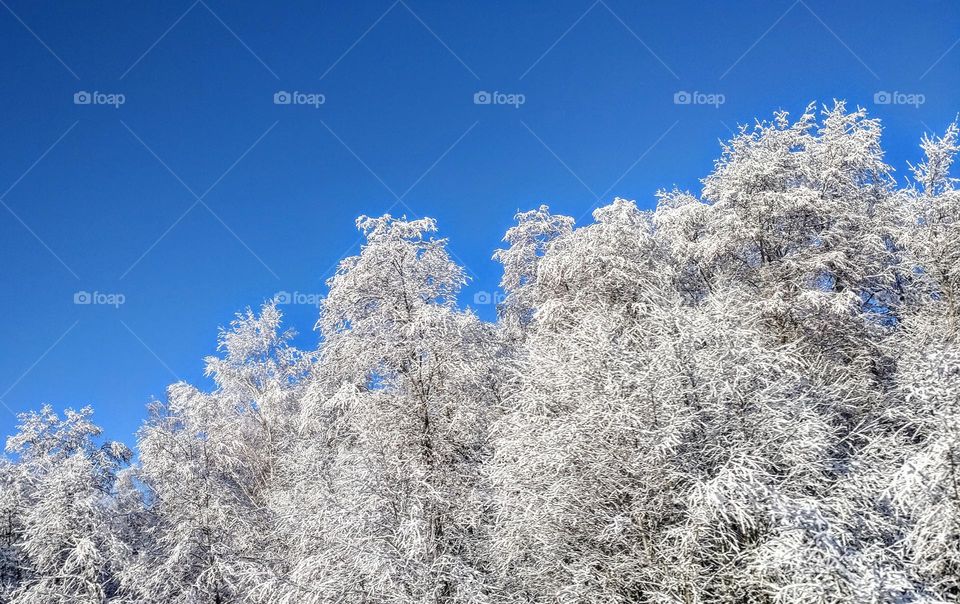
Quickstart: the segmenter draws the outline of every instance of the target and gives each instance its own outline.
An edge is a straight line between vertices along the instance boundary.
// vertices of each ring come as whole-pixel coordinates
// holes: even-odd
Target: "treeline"
[[[960,197],[949,171],[958,149],[958,127],[921,142],[923,156],[899,184],[882,156],[880,122],[839,102],[791,121],[785,113],[743,129],[725,146],[699,197],[680,191],[660,191],[655,212],[621,199],[594,212],[594,223],[580,227],[544,207],[519,214],[495,258],[504,266],[498,322],[486,323],[456,303],[466,277],[435,233],[435,221],[361,217],[356,224],[367,239],[359,255],[344,260],[329,285],[317,326],[321,343],[313,352],[294,349],[274,304],[241,314],[220,336],[220,354],[205,361],[216,387],[207,393],[185,383],[173,384],[137,434],[137,464],[128,447],[101,439],[88,407],[60,416],[48,407],[23,415],[0,463],[0,603],[342,603],[913,602],[955,601],[960,593]]]

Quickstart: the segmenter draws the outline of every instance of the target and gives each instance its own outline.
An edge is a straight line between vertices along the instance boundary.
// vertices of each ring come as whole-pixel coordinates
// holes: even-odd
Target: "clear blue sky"
[[[178,377],[203,386],[202,358],[214,351],[217,331],[236,311],[285,291],[318,296],[341,255],[358,250],[353,222],[358,213],[433,216],[474,279],[462,299],[496,289],[500,267],[489,259],[515,212],[544,202],[585,222],[594,203],[622,196],[651,208],[655,189],[676,185],[697,191],[730,128],[783,107],[796,115],[809,101],[845,98],[884,119],[887,156],[902,177],[925,127],[942,130],[960,109],[960,4],[952,0],[911,2],[802,0],[627,2],[619,0],[504,2],[397,1],[256,3],[243,1],[89,2],[2,0],[0,10],[0,74],[4,80],[0,114],[0,317],[0,435],[12,432],[15,413],[48,402],[59,408],[91,404],[109,436],[129,441],[145,415],[145,404]],[[316,346],[314,305],[283,306],[301,347]],[[273,103],[277,91],[325,95],[321,107]],[[523,94],[522,106],[473,103],[478,91]],[[124,295],[123,305],[74,304],[77,291]],[[673,103],[678,91],[724,95],[721,106]],[[74,104],[79,91],[123,95],[123,105]],[[924,96],[920,105],[874,103],[880,91]],[[483,318],[494,317],[490,305],[477,308]]]

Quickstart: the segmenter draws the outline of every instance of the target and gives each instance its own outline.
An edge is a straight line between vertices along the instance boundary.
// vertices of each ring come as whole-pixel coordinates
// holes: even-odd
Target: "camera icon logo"
[[[473,96],[474,104],[481,105],[486,105],[492,103],[492,96],[489,92],[485,91],[477,91]]]
[[[492,297],[490,293],[485,291],[480,291],[474,294],[474,304],[479,305],[487,305],[492,303]]]
[[[679,105],[692,104],[692,96],[689,92],[685,91],[676,91],[673,96],[673,103]]]
[[[88,305],[92,303],[92,297],[90,293],[85,291],[79,291],[74,293],[73,299],[75,304],[82,305]]]
[[[879,91],[874,94],[874,103],[880,105],[886,105],[891,104],[892,100],[892,96],[889,92],[885,91]]]
[[[280,291],[274,296],[273,301],[277,304],[290,304],[292,299],[290,292],[284,291]]]
[[[292,104],[292,97],[290,93],[286,91],[277,91],[273,96],[273,100],[274,104],[281,105]]]
[[[89,92],[85,91],[79,91],[73,94],[73,100],[74,104],[81,105],[86,105],[92,103],[92,96]]]

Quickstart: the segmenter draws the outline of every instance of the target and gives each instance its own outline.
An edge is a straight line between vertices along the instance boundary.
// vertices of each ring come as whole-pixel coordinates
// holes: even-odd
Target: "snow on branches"
[[[583,226],[542,206],[519,214],[493,257],[504,266],[497,322],[484,322],[457,301],[467,280],[430,218],[361,217],[356,221],[365,243],[331,277],[317,324],[321,344],[312,352],[294,349],[275,303],[241,313],[220,333],[218,354],[205,360],[216,387],[206,393],[186,383],[173,384],[138,433],[137,456],[120,443],[102,442],[90,409],[24,413],[0,463],[0,603],[83,602],[493,604],[676,602],[952,602],[960,596],[960,199],[950,170],[960,147],[956,123],[941,136],[924,136],[911,180],[898,185],[883,157],[880,121],[840,102],[744,127],[725,145],[700,194],[660,190],[652,212],[617,197]]]

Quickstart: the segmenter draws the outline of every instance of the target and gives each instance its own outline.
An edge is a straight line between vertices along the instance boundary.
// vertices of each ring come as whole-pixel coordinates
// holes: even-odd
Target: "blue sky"
[[[796,114],[809,102],[844,98],[884,119],[887,156],[902,177],[924,129],[942,130],[960,110],[960,5],[951,0],[914,2],[795,0],[636,3],[617,0],[458,2],[425,0],[257,3],[244,1],[92,2],[2,0],[0,10],[0,128],[0,314],[4,318],[0,351],[0,434],[11,434],[15,413],[49,402],[57,408],[91,404],[109,436],[130,441],[145,416],[145,404],[178,378],[205,386],[202,358],[215,350],[217,328],[236,312],[286,290],[306,303],[321,295],[338,259],[359,249],[353,222],[358,214],[432,216],[473,279],[462,299],[491,320],[493,306],[472,304],[476,292],[496,290],[500,267],[489,258],[517,210],[543,204],[588,222],[591,207],[620,195],[652,208],[656,189],[675,185],[697,191],[731,128],[782,108]],[[317,308],[307,303],[282,306],[301,347],[315,347]],[[274,103],[274,94],[299,92],[296,101],[323,101],[322,105]],[[502,93],[495,99],[523,104],[474,103],[477,92]],[[77,292],[97,292],[96,304],[75,304]],[[679,92],[691,93],[692,103],[674,103]]]

